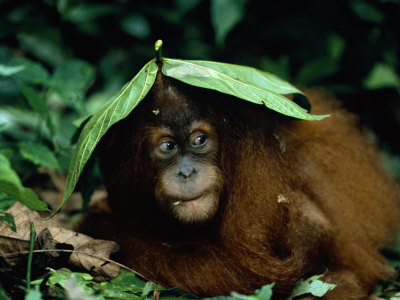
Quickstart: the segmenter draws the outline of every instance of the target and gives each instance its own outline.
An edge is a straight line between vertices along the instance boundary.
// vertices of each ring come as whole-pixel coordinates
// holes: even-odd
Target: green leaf
[[[11,214],[7,213],[0,212],[0,221],[4,221],[8,223],[9,223],[9,227],[15,232],[16,232],[16,227],[13,216]]]
[[[133,79],[128,83],[107,103],[98,111],[96,112],[86,124],[78,140],[76,148],[72,158],[71,164],[69,169],[63,201],[58,210],[69,197],[73,191],[81,173],[85,165],[101,138],[112,125],[124,118],[134,109],[145,96],[153,85],[156,78],[158,67],[154,59],[145,65]]]
[[[308,59],[303,65],[297,74],[296,78],[296,82],[303,85],[309,85],[317,81],[336,73],[339,67],[341,58],[342,58],[346,45],[345,41],[340,35],[334,34],[330,34],[325,37],[325,52],[319,56],[312,58]]]
[[[19,150],[22,156],[26,159],[30,161],[39,166],[47,167],[48,168],[58,170],[62,170],[55,155],[49,148],[44,145],[39,143],[29,142],[20,142],[18,144]]]
[[[315,296],[320,297],[324,296],[327,292],[335,288],[337,286],[334,284],[330,284],[322,281],[318,279],[324,275],[316,275],[304,280],[302,280],[297,283],[293,291],[291,296],[287,299],[290,300],[298,296],[306,294],[311,294]]]
[[[55,128],[48,109],[47,110],[46,100],[42,97],[40,95],[37,90],[29,86],[25,85],[20,85],[20,88],[22,93],[25,97],[28,103],[32,108],[33,110],[39,114],[45,120],[47,127],[53,136],[55,135]]]
[[[12,206],[15,202],[16,201],[12,199],[7,195],[5,194],[0,192],[0,213],[3,212],[4,212]]]
[[[25,296],[24,300],[42,300],[42,294],[40,290],[39,291],[39,286],[35,286],[35,288],[30,290],[29,291]]]
[[[37,128],[40,120],[39,116],[36,114],[32,114],[32,111],[28,110],[22,110],[17,107],[9,106],[0,106],[0,111],[1,119],[4,120],[6,127],[2,130],[9,135],[15,140],[30,140],[34,137],[38,135],[47,138],[48,136],[48,131],[43,128]]]
[[[53,83],[57,88],[61,89],[61,85],[66,85],[70,88],[78,90],[83,90],[87,88],[94,78],[95,72],[94,67],[85,61],[76,59],[72,59],[63,63],[63,64],[56,68],[52,77]]]
[[[243,300],[261,300],[256,297],[257,296],[251,295],[243,295],[236,292],[232,292],[231,295],[234,298],[232,299]]]
[[[0,96],[2,99],[7,98],[5,99],[17,96],[20,92],[20,90],[17,83],[10,77],[0,76]]]
[[[211,21],[214,28],[215,34],[216,44],[219,46],[223,46],[226,36],[243,18],[244,14],[244,7],[247,0],[211,0]]]
[[[328,116],[326,115],[317,116],[308,114],[307,110],[281,95],[288,94],[295,94],[306,99],[301,91],[275,76],[265,72],[248,67],[222,63],[207,61],[187,61],[174,59],[164,58],[162,70],[163,74],[184,82],[191,85],[211,89],[238,97],[257,104],[263,104],[273,110],[288,116],[300,119],[309,120],[320,120]]]
[[[10,300],[12,299],[8,297],[6,293],[1,284],[0,285],[0,300]]]
[[[400,300],[400,292],[398,292],[389,299],[391,300]]]
[[[0,180],[3,180],[8,182],[16,186],[22,186],[20,179],[15,171],[12,169],[8,159],[2,154],[0,154]]]
[[[0,75],[3,76],[10,76],[22,71],[22,70],[26,67],[22,65],[16,66],[7,66],[0,64]]]
[[[82,106],[83,105],[82,101],[84,98],[84,93],[94,79],[95,71],[93,66],[82,60],[73,59],[65,62],[63,64],[56,68],[52,77],[50,84],[51,91],[56,93],[69,105],[78,109],[82,113],[84,112]]]
[[[72,272],[68,270],[64,269],[60,269],[54,272],[51,272],[51,276],[47,279],[47,285],[52,286],[59,285],[65,289],[68,288],[68,282],[73,281],[75,285],[82,289],[83,292],[90,295],[94,293],[91,282],[93,278],[90,274],[78,272]],[[36,280],[34,284],[38,283]]]
[[[122,269],[120,273],[117,277],[113,279],[109,282],[102,282],[95,285],[93,287],[96,291],[100,291],[103,296],[107,298],[128,299],[134,299],[141,300],[148,299],[150,295],[151,291],[157,290],[158,291],[168,291],[168,290],[158,285],[156,285],[150,282],[145,282],[140,279],[133,273],[127,270]],[[186,299],[179,295],[171,298],[175,299]],[[162,299],[166,300],[165,293]]]
[[[65,59],[66,55],[66,48],[61,46],[61,36],[59,30],[55,28],[49,27],[43,30],[37,31],[30,33],[20,33],[16,36],[23,49],[31,54],[40,60],[45,62],[53,66],[59,65]]]
[[[398,74],[391,68],[387,64],[381,63],[376,63],[367,77],[364,82],[364,86],[368,89],[378,89],[387,87],[392,88],[396,88],[400,90],[400,78]]]
[[[142,293],[145,286],[146,286],[146,282],[145,282],[137,277],[133,272],[127,270],[121,269],[120,273],[119,274],[116,278],[114,278],[109,282],[100,283],[104,286],[105,285],[121,291],[131,291],[134,293]]]
[[[134,14],[122,20],[121,26],[124,31],[132,36],[133,36],[140,39],[144,39],[148,37],[151,33],[150,25],[146,18],[142,15],[138,14]]]
[[[0,193],[3,193],[8,196],[12,199],[20,202],[25,205],[31,209],[38,210],[47,210],[47,204],[44,202],[39,200],[37,196],[31,189],[23,187],[20,179],[13,169],[12,169],[8,160],[4,155],[0,154]]]
[[[17,82],[21,83],[38,84],[47,85],[50,76],[48,71],[44,68],[42,64],[30,60],[25,58],[20,58],[13,61],[13,64],[25,67],[22,71],[17,73],[12,76]]]
[[[65,287],[66,282],[71,278],[75,280],[76,282],[81,284],[81,285],[85,284],[93,279],[94,278],[90,275],[86,273],[76,272],[72,272],[68,270],[64,269],[60,269],[51,273],[53,274],[49,277],[48,282],[51,284],[58,284],[63,287]]]
[[[272,295],[273,294],[272,289],[274,285],[274,283],[270,283],[272,284],[265,285],[260,289],[255,291],[255,294],[256,296],[265,300],[267,300],[271,299]]]
[[[369,4],[365,1],[355,0],[357,1],[352,1],[350,2],[353,9],[353,10],[359,18],[365,21],[378,23],[382,23],[385,19],[385,14],[381,11],[375,6]]]
[[[89,22],[101,17],[118,13],[118,7],[113,5],[105,4],[88,4],[84,2],[82,3],[76,2],[80,4],[78,4],[73,7],[66,12],[63,16],[65,19],[73,23],[84,23]]]
[[[303,65],[299,71],[296,76],[296,82],[303,85],[307,85],[311,84],[316,81],[331,75],[338,71],[338,66],[337,62],[329,57],[325,56],[322,56],[311,59],[305,63]]]
[[[272,288],[274,284],[269,284],[271,285],[267,285],[262,288],[262,292],[259,291],[261,290],[257,290],[254,295],[248,295],[250,296],[240,294],[235,292],[232,292],[231,295],[233,299],[242,300],[270,300],[272,296]]]
[[[204,300],[235,300],[235,298],[231,296],[216,296],[218,297],[208,298],[204,298]]]
[[[206,298],[206,300],[270,300],[273,294],[272,289],[274,285],[274,283],[270,283],[272,284],[265,285],[261,288],[255,291],[254,295],[246,295],[240,294],[236,292],[232,292],[230,296],[221,296],[210,298]]]
[[[183,14],[194,9],[201,1],[202,0],[175,0],[175,3],[178,11],[179,11]]]
[[[153,289],[153,285],[154,285],[153,283],[149,281],[150,282],[146,282],[145,287],[143,288],[142,295],[140,296],[146,297]]]
[[[66,298],[69,300],[101,300],[105,298],[98,295],[94,296],[94,291],[85,291],[82,286],[78,285],[73,279],[69,279],[66,284],[65,290]]]

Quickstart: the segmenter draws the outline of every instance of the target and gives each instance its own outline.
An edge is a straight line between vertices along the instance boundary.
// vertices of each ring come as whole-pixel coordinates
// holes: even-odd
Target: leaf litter
[[[117,276],[121,266],[110,262],[109,256],[119,250],[119,246],[116,242],[94,239],[88,236],[62,227],[55,221],[51,219],[45,219],[40,216],[38,212],[31,210],[17,201],[6,212],[14,217],[16,232],[11,229],[8,222],[4,221],[0,221],[0,257],[8,266],[15,267],[25,264],[29,250],[30,228],[30,220],[34,223],[35,228],[38,233],[35,243],[35,252],[42,254],[33,256],[49,265],[61,267],[65,267],[64,262],[66,261],[72,267],[82,268],[97,276],[103,276],[107,278],[113,278]]]

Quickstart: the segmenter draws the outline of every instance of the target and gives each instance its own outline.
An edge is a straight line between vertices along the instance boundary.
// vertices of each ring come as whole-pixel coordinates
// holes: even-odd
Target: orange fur
[[[92,236],[116,240],[122,246],[121,261],[141,273],[148,279],[166,286],[177,286],[186,291],[205,296],[229,294],[233,290],[248,294],[264,284],[275,282],[274,292],[277,299],[289,294],[296,281],[319,265],[325,265],[329,271],[324,277],[326,281],[336,283],[337,287],[326,295],[325,299],[364,299],[374,284],[390,276],[391,272],[378,250],[392,241],[400,222],[399,191],[394,181],[381,167],[376,149],[356,127],[357,118],[339,107],[337,102],[324,94],[311,90],[305,92],[313,104],[313,114],[331,114],[330,118],[319,121],[300,121],[292,120],[262,107],[210,91],[187,86],[159,76],[149,95],[129,117],[113,127],[104,139],[101,150],[111,213],[93,210],[88,213],[80,229]],[[169,110],[173,114],[192,115],[213,125],[219,136],[217,159],[224,181],[218,212],[211,222],[201,225],[182,225],[166,217],[157,208],[154,197],[154,183],[158,176],[147,157],[146,141],[154,132],[150,129],[157,110]]]

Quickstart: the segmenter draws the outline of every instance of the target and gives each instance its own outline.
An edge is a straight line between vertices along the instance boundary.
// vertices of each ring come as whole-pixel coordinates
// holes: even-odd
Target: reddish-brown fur
[[[312,104],[312,114],[332,114],[322,121],[302,121],[292,120],[260,106],[210,91],[187,86],[159,76],[149,95],[129,117],[113,127],[104,139],[102,147],[103,167],[109,194],[109,212],[91,211],[80,229],[92,236],[116,240],[121,246],[121,261],[144,275],[147,279],[169,287],[176,286],[199,295],[208,296],[228,294],[233,290],[243,293],[250,293],[264,284],[275,282],[274,297],[279,298],[289,293],[297,280],[318,266],[326,266],[328,271],[323,280],[336,283],[337,287],[326,295],[325,299],[363,299],[377,282],[388,277],[391,273],[379,249],[391,242],[400,223],[399,192],[394,181],[382,168],[377,152],[356,127],[356,118],[339,107],[338,103],[325,94],[311,90],[306,92]],[[209,223],[198,225],[183,225],[166,216],[154,202],[154,182],[158,177],[149,159],[145,141],[151,139],[152,129],[158,118],[184,119],[190,114],[213,125],[219,136],[217,162],[224,180],[218,212]]]

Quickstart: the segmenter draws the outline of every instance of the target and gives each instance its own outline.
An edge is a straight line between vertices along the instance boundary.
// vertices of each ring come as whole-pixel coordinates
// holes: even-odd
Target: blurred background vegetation
[[[273,73],[299,86],[322,88],[335,94],[348,109],[358,114],[363,128],[381,147],[385,165],[400,179],[400,0],[315,0],[295,1],[217,0],[204,1],[198,0],[112,0],[95,1],[59,0],[0,0],[0,212],[24,195],[14,192],[22,187],[50,189],[55,187],[48,172],[40,171],[39,166],[66,174],[78,130],[85,118],[96,110],[136,74],[145,63],[154,57],[154,42],[158,39],[164,40],[163,53],[165,57],[211,60],[252,66]],[[81,189],[86,199],[100,182],[90,171],[81,181]],[[10,193],[10,181],[14,186],[14,190]],[[8,217],[0,215],[0,221]]]

